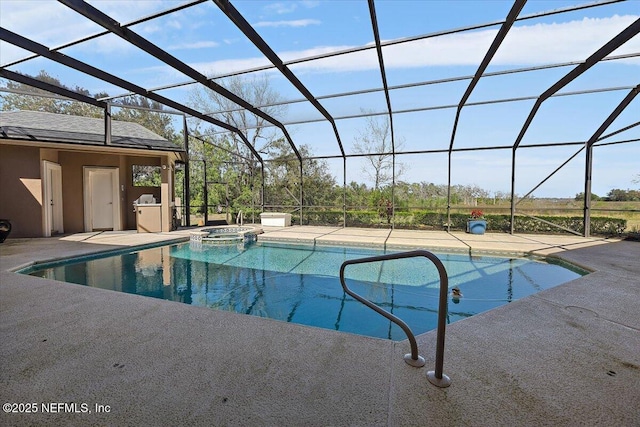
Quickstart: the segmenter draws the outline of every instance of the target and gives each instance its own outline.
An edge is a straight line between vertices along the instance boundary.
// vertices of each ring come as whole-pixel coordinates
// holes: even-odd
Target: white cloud
[[[559,24],[542,24],[514,27],[496,55],[495,59],[496,63],[507,64],[531,64],[572,60],[584,60],[636,20],[640,16],[621,16],[615,15],[608,18],[585,18],[579,21],[575,21]],[[618,53],[625,52],[640,52],[640,37],[636,36],[620,48]]]
[[[614,16],[610,18],[594,19],[587,19],[560,24],[543,24],[514,27],[492,60],[492,65],[535,65],[558,62],[584,60],[635,20],[638,16]],[[485,30],[469,33],[456,34],[390,46],[383,49],[385,65],[390,68],[406,68],[430,66],[478,65],[481,61],[494,38],[497,30]],[[302,64],[299,67],[315,68],[325,70],[345,71],[369,69],[377,67],[377,58],[366,51]],[[636,36],[615,52],[616,54],[640,51],[640,36]],[[292,52],[286,55],[293,58],[296,54]]]
[[[514,27],[492,61],[493,65],[525,66],[577,60],[584,60],[634,21],[638,16],[616,16],[610,18],[586,19],[559,24],[542,24]],[[384,59],[386,68],[410,68],[434,66],[478,65],[481,61],[494,38],[497,30],[485,30],[473,32],[456,34],[390,46],[383,49]],[[370,49],[365,51],[296,64],[295,71],[317,71],[321,72],[369,70],[378,68],[378,61],[375,51]],[[252,68],[269,63],[262,57],[199,63],[198,66],[218,74]],[[306,50],[277,52],[283,61],[311,57],[356,47],[343,45],[344,46],[321,46]],[[613,54],[640,52],[640,36],[635,36]],[[624,60],[629,63],[640,64],[638,59]]]
[[[0,23],[2,27],[51,48],[104,31],[102,27],[85,18],[71,9],[53,0],[24,1],[0,0]],[[108,1],[93,2],[94,6],[106,13],[113,13],[114,19],[118,20],[118,15],[137,16],[144,16],[168,6],[161,1],[143,2],[127,2],[127,7],[123,8],[123,1]],[[130,44],[118,38],[101,37],[73,48],[78,51],[105,54],[116,52],[122,53],[133,49]],[[19,49],[13,48],[2,49],[1,63],[5,64],[26,57]],[[146,31],[151,33],[158,29],[150,24]]]
[[[143,34],[166,33],[168,29],[172,32],[176,32],[182,29],[183,27],[182,23],[175,19],[171,19],[160,22],[161,21],[153,21],[141,24],[133,29],[138,33]]]
[[[305,27],[311,25],[317,25],[321,24],[321,21],[314,19],[301,19],[299,20],[277,21],[263,21],[255,23],[253,26],[257,28],[262,27]]]
[[[235,71],[270,65],[272,64],[265,58],[251,58],[247,59],[224,60],[209,62],[192,63],[188,64],[203,74],[208,75],[219,75]]]
[[[271,13],[282,14],[291,13],[297,9],[297,4],[293,2],[277,2],[264,7],[263,9],[267,12]]]
[[[249,69],[272,65],[265,57],[251,57],[253,58],[223,60],[208,62],[204,62],[190,63],[190,65],[206,75],[219,75],[241,70]],[[290,52],[285,52],[279,56],[284,61],[295,58],[313,56],[340,50],[348,47],[346,46],[335,46],[331,47],[321,47],[302,51]]]
[[[70,9],[54,1],[37,1],[37,7],[34,7],[34,2],[24,1],[15,1],[1,0],[0,5],[0,25],[5,28],[18,34],[50,47],[54,47],[81,37],[82,36],[100,31],[101,27],[78,15]],[[65,26],[61,28],[51,23],[64,22]],[[3,52],[3,62],[5,56]]]
[[[121,23],[125,23],[141,17],[150,15],[160,11],[168,9],[184,1],[168,0],[125,1],[119,0],[90,0],[88,3],[111,17]]]
[[[303,6],[310,9],[310,8],[314,8],[318,6],[319,6],[320,2],[316,0],[304,0],[300,2]]]
[[[160,25],[153,23],[146,23],[148,24],[144,24],[139,32],[143,34],[152,34],[161,32],[163,29]]]
[[[193,49],[212,48],[217,47],[221,44],[213,41],[197,41],[199,42],[184,43],[172,45],[167,48],[170,50],[184,50]]]

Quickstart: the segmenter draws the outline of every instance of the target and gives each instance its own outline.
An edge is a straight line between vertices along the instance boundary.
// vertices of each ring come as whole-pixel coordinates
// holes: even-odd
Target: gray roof
[[[105,125],[103,119],[51,113],[36,111],[1,111],[0,116],[0,139],[8,139],[25,140],[37,142],[53,142],[89,145],[104,145],[104,131]],[[112,120],[112,147],[131,148],[182,151],[183,149],[137,123]]]

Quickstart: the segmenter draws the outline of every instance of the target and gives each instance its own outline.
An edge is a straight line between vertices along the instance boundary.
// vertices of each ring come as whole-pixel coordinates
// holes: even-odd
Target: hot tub
[[[252,243],[257,242],[257,235],[263,233],[262,229],[257,227],[245,226],[222,226],[220,227],[212,227],[190,232],[190,242],[197,244],[221,244]]]

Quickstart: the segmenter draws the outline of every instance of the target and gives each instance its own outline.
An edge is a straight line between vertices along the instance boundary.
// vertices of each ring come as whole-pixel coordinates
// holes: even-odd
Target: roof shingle
[[[13,139],[46,142],[56,142],[89,145],[104,145],[104,123],[103,119],[35,111],[3,111],[0,115],[0,139]],[[183,149],[137,123],[112,120],[111,126],[112,132],[111,145],[116,147],[179,151],[183,151]]]

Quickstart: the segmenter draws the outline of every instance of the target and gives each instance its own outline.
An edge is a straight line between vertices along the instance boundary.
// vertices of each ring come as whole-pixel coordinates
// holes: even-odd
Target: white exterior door
[[[63,219],[62,177],[61,167],[59,164],[47,161],[43,161],[43,179],[44,195],[43,199],[44,221],[44,236],[49,237],[56,234],[60,234],[64,232]]]
[[[118,168],[108,168],[84,167],[85,225],[85,231],[96,231],[117,230],[121,230],[120,219],[119,193],[118,191],[119,185],[118,172]]]

